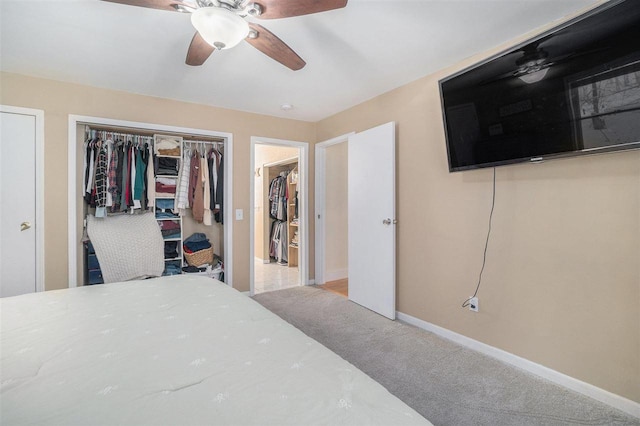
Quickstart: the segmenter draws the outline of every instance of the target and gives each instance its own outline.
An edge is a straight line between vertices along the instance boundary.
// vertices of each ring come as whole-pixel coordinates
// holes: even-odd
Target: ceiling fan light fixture
[[[191,18],[192,24],[206,42],[220,50],[232,48],[246,38],[249,32],[249,28],[248,24],[243,18],[232,12],[223,8],[213,7],[203,7],[197,9],[192,13]]]
[[[530,84],[538,82],[543,79],[546,75],[549,69],[550,68],[543,68],[538,70],[524,74],[520,75],[519,78],[524,82],[528,84]]]
[[[193,13],[195,10],[196,9],[192,7],[187,5],[181,4],[171,4],[171,5],[177,12],[184,13]]]

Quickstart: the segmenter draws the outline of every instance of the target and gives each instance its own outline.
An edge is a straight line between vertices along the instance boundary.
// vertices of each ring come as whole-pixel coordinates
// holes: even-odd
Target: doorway
[[[348,298],[348,140],[350,133],[333,139],[316,144],[315,150],[316,158],[316,276],[315,283],[324,289]]]
[[[316,283],[322,285],[335,278],[334,271],[329,269],[331,265],[327,260],[335,248],[329,247],[330,235],[334,230],[335,225],[331,225],[331,213],[327,206],[328,193],[333,189],[327,166],[328,158],[333,157],[329,147],[340,144],[347,146],[347,153],[337,157],[345,157],[347,165],[347,201],[346,210],[347,222],[347,232],[342,238],[347,240],[348,274],[347,291],[350,300],[391,319],[395,319],[395,267],[396,263],[395,248],[395,159],[396,142],[394,121],[370,129],[341,136],[316,145]]]
[[[307,194],[306,177],[308,144],[301,142],[277,140],[253,137],[251,143],[251,167],[250,248],[251,253],[250,278],[250,294],[255,294],[299,286],[307,284],[307,246],[308,234],[305,217]]]

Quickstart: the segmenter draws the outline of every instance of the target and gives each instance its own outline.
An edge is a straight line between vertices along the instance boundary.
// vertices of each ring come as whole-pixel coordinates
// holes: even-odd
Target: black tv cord
[[[491,211],[490,213],[488,231],[485,243],[482,267],[479,275],[479,279],[474,293],[471,297],[467,299],[462,303],[462,307],[465,308],[470,305],[470,300],[476,296],[479,290],[481,284],[482,276],[483,272],[485,268],[487,251],[490,234],[491,233],[492,219],[493,214],[495,205],[496,183],[496,169],[494,166],[493,171],[493,190]]]

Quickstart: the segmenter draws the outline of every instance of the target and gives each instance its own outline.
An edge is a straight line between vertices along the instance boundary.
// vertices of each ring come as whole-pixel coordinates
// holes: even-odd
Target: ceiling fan
[[[187,53],[186,64],[193,66],[202,65],[214,51],[232,48],[243,40],[273,59],[293,70],[302,69],[307,63],[285,43],[263,26],[245,20],[246,16],[262,19],[272,19],[292,17],[322,12],[345,7],[348,0],[212,0],[102,0],[115,3],[186,13],[191,13],[191,21],[196,30]]]
[[[550,61],[548,52],[541,47],[539,47],[539,43],[534,42],[526,46],[521,50],[522,56],[516,60],[517,69],[512,75],[519,78],[523,81],[530,84],[539,81],[544,78],[548,71],[556,62]]]
[[[608,49],[605,45],[582,51],[579,47],[574,46],[571,39],[564,35],[571,35],[563,30],[530,43],[505,55],[501,60],[511,70],[479,83],[481,85],[489,85],[503,80],[516,78],[528,84],[536,83],[544,79],[549,71],[553,69],[559,70],[568,63],[575,62],[591,55],[599,53]],[[569,51],[565,54],[557,55],[552,53],[559,50]]]

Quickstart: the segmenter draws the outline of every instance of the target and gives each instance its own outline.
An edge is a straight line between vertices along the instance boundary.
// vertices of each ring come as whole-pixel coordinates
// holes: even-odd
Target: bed
[[[0,421],[3,425],[24,424],[106,425],[123,424],[208,424],[241,425],[247,424],[428,425],[428,421],[354,366],[244,295],[218,281],[205,277],[183,275],[46,292],[1,299],[1,371]]]

